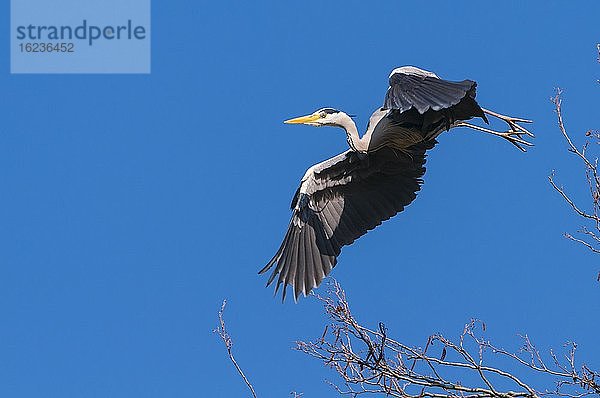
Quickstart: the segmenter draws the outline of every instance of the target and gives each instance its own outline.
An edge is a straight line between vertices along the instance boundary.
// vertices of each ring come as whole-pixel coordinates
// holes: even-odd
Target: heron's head
[[[351,117],[344,112],[331,108],[321,108],[311,114],[287,120],[283,123],[290,124],[303,124],[317,127],[324,126],[333,126],[344,127],[349,120],[351,121]]]

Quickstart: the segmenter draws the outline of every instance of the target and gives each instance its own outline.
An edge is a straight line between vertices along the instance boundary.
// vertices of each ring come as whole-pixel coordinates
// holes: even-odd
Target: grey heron
[[[276,254],[259,273],[273,269],[267,283],[267,287],[277,278],[275,294],[282,284],[284,301],[288,285],[293,287],[295,300],[316,288],[335,266],[342,247],[350,244],[364,234],[400,212],[415,199],[422,183],[426,152],[437,144],[436,138],[443,132],[455,127],[467,127],[504,138],[523,151],[532,144],[525,139],[534,135],[518,123],[531,123],[530,120],[506,116],[480,107],[476,101],[476,82],[469,80],[455,82],[444,80],[434,73],[411,66],[404,66],[393,70],[389,76],[389,85],[383,105],[371,115],[365,134],[360,137],[354,120],[344,112],[331,108],[322,108],[308,115],[288,120],[284,123],[340,127],[345,131],[349,150],[308,168],[291,202],[292,215],[287,232]],[[489,124],[487,116],[498,118],[508,125],[507,131],[498,131],[466,122],[477,117]]]

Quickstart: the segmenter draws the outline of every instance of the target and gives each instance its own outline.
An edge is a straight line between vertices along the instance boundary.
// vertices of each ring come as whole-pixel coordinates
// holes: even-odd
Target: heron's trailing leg
[[[524,135],[534,138],[534,134],[529,131],[518,123],[532,123],[531,120],[507,116],[482,108],[483,112],[488,115],[495,117],[507,123],[510,129],[506,131],[502,132],[497,131],[463,122],[457,123],[456,127],[468,127],[480,131],[486,132],[503,138],[507,140],[524,152],[526,151],[525,146],[533,146],[533,144],[523,139]]]

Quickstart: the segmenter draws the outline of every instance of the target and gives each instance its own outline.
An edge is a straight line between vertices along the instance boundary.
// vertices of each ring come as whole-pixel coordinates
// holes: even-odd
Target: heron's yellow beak
[[[321,115],[315,114],[310,114],[312,115],[308,115],[295,118],[283,121],[285,122],[283,123],[290,124],[305,124],[313,122],[319,119]]]

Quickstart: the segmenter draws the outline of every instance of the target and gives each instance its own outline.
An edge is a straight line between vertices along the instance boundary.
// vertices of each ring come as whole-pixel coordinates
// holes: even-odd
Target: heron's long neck
[[[365,140],[360,138],[356,125],[350,116],[344,115],[340,122],[340,126],[346,131],[347,141],[351,149],[357,152],[367,152],[368,146],[368,142]]]

